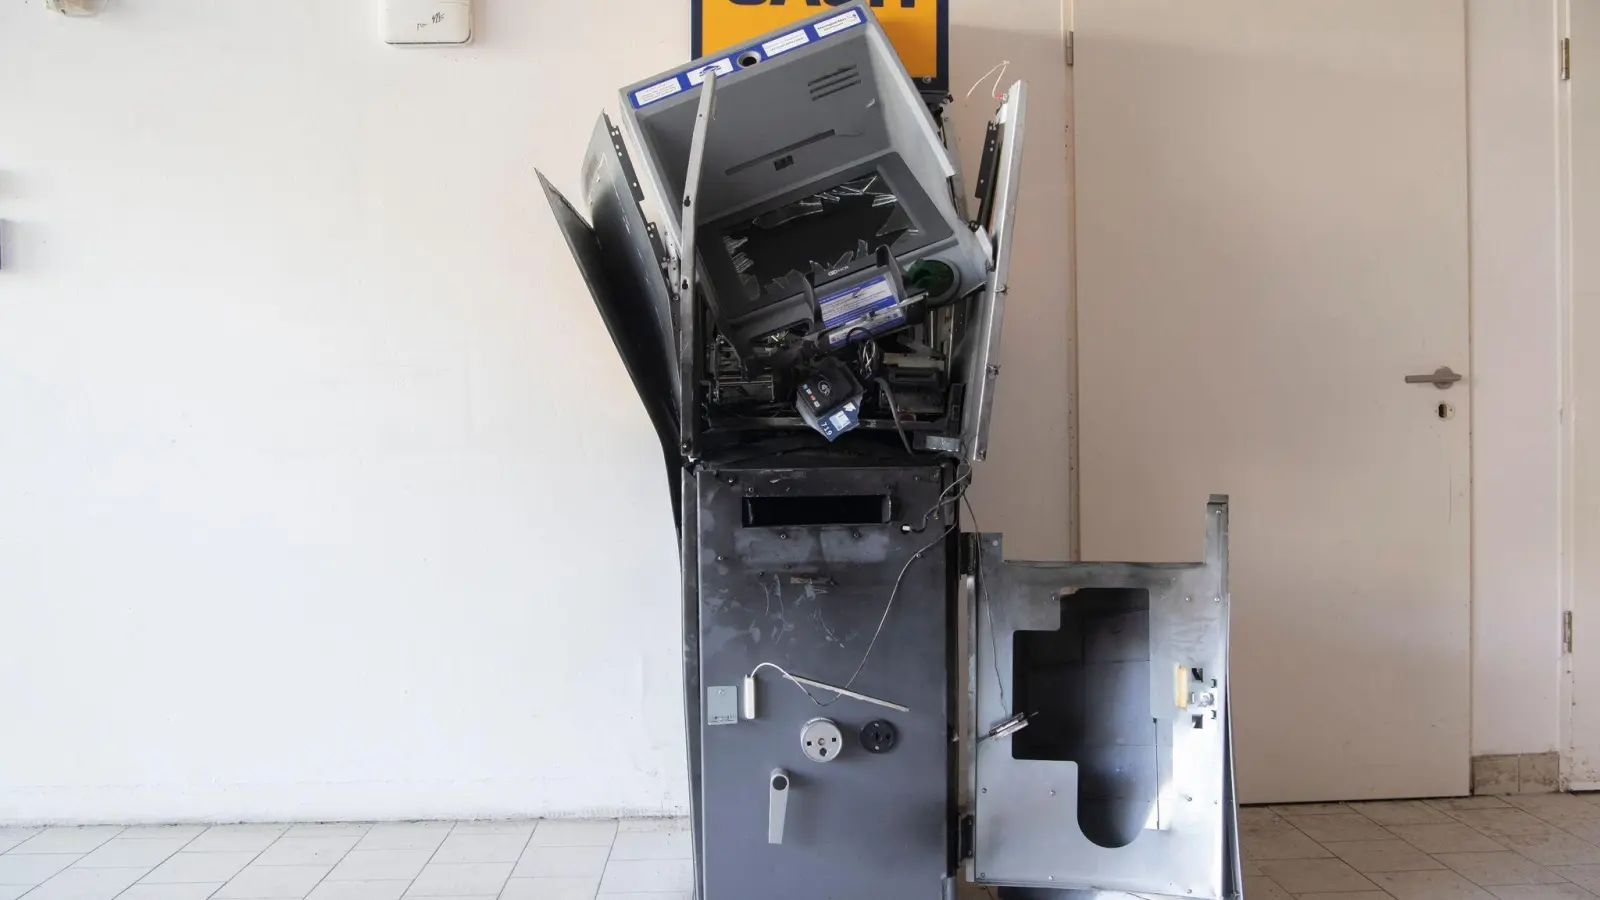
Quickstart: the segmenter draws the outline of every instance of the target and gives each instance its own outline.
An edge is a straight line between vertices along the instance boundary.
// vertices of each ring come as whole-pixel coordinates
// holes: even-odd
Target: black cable
[[[885,393],[896,430],[908,455],[915,458],[916,454],[912,447],[906,432],[901,421],[897,405],[895,401],[892,389],[886,379],[882,377],[875,379]]]

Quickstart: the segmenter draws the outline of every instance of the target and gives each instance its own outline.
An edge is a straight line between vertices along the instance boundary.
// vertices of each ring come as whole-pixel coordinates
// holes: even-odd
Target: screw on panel
[[[861,532],[858,530],[852,530],[852,537],[858,539],[861,537]]]
[[[787,540],[789,535],[785,532],[779,532],[779,536],[781,540]]]

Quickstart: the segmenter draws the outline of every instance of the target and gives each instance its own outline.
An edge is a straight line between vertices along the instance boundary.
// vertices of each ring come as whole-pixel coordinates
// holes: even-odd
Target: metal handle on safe
[[[775,768],[769,777],[769,805],[768,844],[782,844],[788,796],[792,780],[787,772],[780,768]]]
[[[1429,374],[1417,375],[1409,375],[1405,377],[1405,382],[1409,384],[1432,384],[1441,390],[1448,389],[1455,383],[1462,380],[1463,376],[1454,372],[1448,366],[1440,368]]]

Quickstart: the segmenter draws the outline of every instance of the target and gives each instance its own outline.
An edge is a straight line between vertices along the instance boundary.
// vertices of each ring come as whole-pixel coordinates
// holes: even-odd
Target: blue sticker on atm
[[[714,69],[720,77],[734,73],[737,59],[754,56],[759,63],[837,33],[865,24],[865,20],[859,10],[850,10],[840,14],[763,42],[749,45],[714,61],[674,75],[659,82],[634,91],[630,98],[634,108],[642,108],[697,87],[705,81],[707,71]]]

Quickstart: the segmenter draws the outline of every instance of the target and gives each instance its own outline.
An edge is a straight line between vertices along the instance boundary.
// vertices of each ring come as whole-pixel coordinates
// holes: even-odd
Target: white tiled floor
[[[40,828],[0,828],[0,900],[397,900],[423,897],[444,900],[687,900],[691,886],[690,837],[684,820],[495,822]],[[1240,811],[1248,900],[1600,900],[1600,795],[1545,794],[1494,798],[1256,807]]]
[[[426,897],[435,900],[576,900],[686,900],[691,886],[690,836],[684,820],[603,820],[595,821],[549,821],[121,827],[0,828],[0,900],[344,900],[395,900]]]
[[[1240,810],[1248,900],[1530,900],[1596,900],[1600,881],[1600,794],[1534,794],[1505,797],[1480,797],[1440,800],[1260,807]]]

